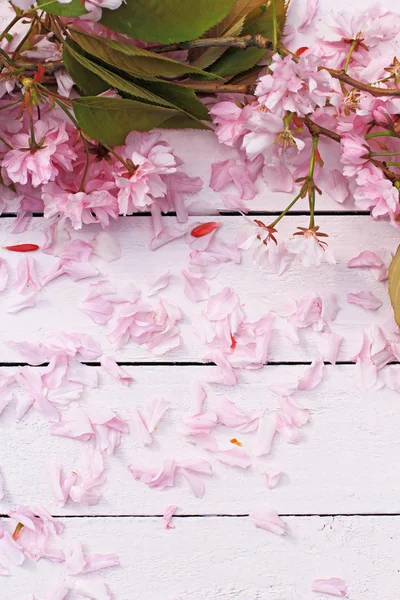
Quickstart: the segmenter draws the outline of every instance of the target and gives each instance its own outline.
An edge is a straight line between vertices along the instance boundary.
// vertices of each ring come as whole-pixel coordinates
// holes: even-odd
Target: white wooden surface
[[[131,342],[116,353],[106,334],[110,329],[110,323],[104,327],[96,324],[78,307],[88,291],[89,284],[97,279],[89,279],[73,282],[65,275],[49,283],[41,290],[36,307],[14,314],[8,314],[0,323],[0,361],[18,361],[21,357],[6,344],[7,340],[34,341],[44,340],[45,331],[58,330],[67,324],[69,330],[88,333],[100,342],[105,352],[112,352],[119,360],[128,361],[188,361],[201,361],[207,350],[193,331],[193,324],[204,308],[204,303],[193,303],[184,296],[181,270],[188,267],[190,248],[182,237],[154,251],[148,249],[153,234],[149,217],[134,217],[119,220],[108,229],[121,243],[123,259],[109,264],[95,257],[93,261],[103,277],[118,285],[132,281],[145,292],[147,285],[169,269],[173,275],[170,285],[159,295],[178,304],[183,309],[184,321],[179,325],[183,341],[180,347],[166,356],[157,357]],[[341,309],[330,328],[344,337],[339,356],[340,361],[350,360],[359,351],[362,330],[372,323],[384,323],[391,315],[385,283],[377,282],[374,274],[367,269],[348,269],[347,262],[365,249],[376,251],[383,247],[394,252],[400,240],[398,231],[385,221],[373,222],[369,216],[328,216],[317,218],[321,230],[330,234],[329,244],[338,262],[335,266],[323,264],[319,268],[305,269],[296,260],[281,277],[253,266],[249,252],[244,255],[242,264],[226,263],[216,278],[210,281],[211,293],[217,293],[228,285],[237,292],[249,317],[255,320],[268,310],[278,313],[283,311],[287,303],[313,292],[321,293],[332,292],[337,296]],[[309,329],[300,331],[301,345],[295,346],[276,331],[272,337],[269,356],[269,361],[311,361],[315,356],[319,335]],[[11,219],[0,219],[0,238],[6,244],[24,241],[43,243],[42,231],[47,225],[44,219],[34,218],[30,231],[18,236],[8,233]],[[381,299],[384,304],[378,311],[367,311],[346,301],[348,292],[357,292],[368,289]],[[222,225],[218,234],[226,241],[234,242],[243,225],[243,218],[237,217],[219,217]],[[307,217],[292,217],[283,220],[280,229],[282,239],[289,239],[297,226],[307,225]],[[37,254],[39,274],[45,274],[58,260],[52,256]],[[6,311],[16,297],[10,286],[0,297],[0,310]],[[84,239],[92,239],[99,230],[98,226],[88,226],[78,235]],[[12,269],[17,265],[20,255],[4,251],[1,255],[9,262]],[[191,222],[207,221],[210,217],[190,217]],[[167,217],[172,222],[175,217]]]
[[[28,506],[43,503],[55,514],[141,515],[146,514],[162,514],[168,504],[178,505],[182,514],[247,514],[260,502],[272,503],[281,514],[396,513],[399,508],[400,486],[400,440],[397,433],[400,429],[399,397],[396,392],[388,390],[379,393],[355,390],[352,365],[335,367],[326,367],[322,383],[314,390],[296,394],[299,405],[311,409],[311,421],[301,431],[301,443],[293,446],[277,435],[270,456],[254,460],[252,467],[246,470],[229,467],[216,461],[212,455],[188,443],[179,431],[182,417],[189,413],[194,383],[208,376],[215,367],[131,367],[127,369],[136,381],[129,387],[114,384],[107,376],[99,375],[100,386],[86,394],[81,401],[82,406],[99,406],[111,408],[130,423],[133,407],[141,409],[149,398],[162,395],[171,402],[171,407],[158,426],[151,446],[140,448],[131,434],[125,436],[114,456],[106,458],[107,480],[103,487],[103,499],[92,508],[69,503],[61,510],[54,499],[48,475],[48,463],[54,461],[61,463],[68,472],[76,468],[84,447],[91,443],[49,435],[50,424],[33,410],[21,422],[16,422],[12,404],[7,408],[0,421],[1,433],[7,441],[0,446],[0,463],[9,491],[0,506],[4,512],[23,500]],[[303,373],[305,367],[269,366],[260,371],[245,373],[240,384],[231,389],[221,386],[208,386],[207,409],[212,410],[224,395],[245,410],[266,410],[267,419],[278,411],[278,399],[267,387],[272,384],[283,383]],[[204,478],[206,490],[202,499],[195,498],[181,479],[175,488],[156,491],[133,479],[127,468],[130,463],[159,466],[167,456],[177,459],[206,458],[213,464],[214,476]],[[229,441],[234,436],[243,443],[244,448],[250,455],[255,434],[244,434],[220,425],[215,432],[220,449],[233,448]],[[260,471],[273,466],[286,473],[281,482],[272,492],[267,489]],[[29,446],[29,461],[25,456]]]
[[[354,386],[354,365],[326,367],[322,384],[311,392],[298,394],[299,403],[311,410],[311,422],[301,431],[302,439],[298,447],[276,438],[271,455],[255,462],[247,472],[225,466],[186,442],[178,431],[181,418],[188,409],[194,382],[204,379],[214,368],[209,366],[178,366],[183,360],[201,362],[205,350],[191,329],[204,304],[191,304],[183,295],[179,272],[188,265],[189,247],[180,239],[153,252],[148,249],[152,234],[149,217],[121,219],[109,229],[120,241],[124,257],[114,263],[94,262],[104,276],[115,282],[133,280],[140,288],[170,268],[173,274],[172,284],[161,294],[183,306],[184,320],[180,327],[184,344],[176,351],[159,358],[132,344],[115,353],[106,338],[107,328],[96,325],[78,308],[92,279],[74,283],[64,276],[43,288],[36,308],[12,315],[6,312],[14,296],[7,291],[0,295],[0,363],[20,361],[20,357],[6,345],[7,340],[41,341],[46,330],[62,328],[89,333],[120,360],[139,363],[127,368],[136,381],[128,389],[100,374],[101,387],[86,394],[81,403],[109,406],[129,421],[132,407],[141,407],[152,396],[165,395],[173,406],[158,427],[151,448],[139,449],[130,435],[125,436],[114,457],[107,458],[107,478],[100,503],[92,508],[69,504],[62,510],[55,504],[47,475],[47,463],[57,460],[67,468],[75,466],[85,443],[49,435],[49,424],[32,411],[18,423],[10,406],[0,418],[0,469],[6,480],[6,496],[0,503],[0,514],[5,514],[16,504],[41,504],[62,518],[66,528],[60,542],[79,537],[90,552],[119,553],[122,567],[82,577],[107,582],[116,600],[322,600],[322,596],[310,591],[313,578],[341,577],[348,583],[348,600],[396,600],[400,593],[399,555],[400,521],[399,429],[400,415],[398,394],[385,388],[379,392],[360,392]],[[250,317],[256,318],[266,310],[280,311],[286,301],[311,292],[335,292],[342,307],[331,329],[345,337],[338,360],[350,361],[359,347],[362,329],[373,323],[384,323],[390,315],[386,286],[365,269],[347,269],[347,261],[365,249],[376,251],[383,247],[394,251],[400,240],[399,233],[385,222],[373,222],[369,217],[334,215],[317,218],[322,230],[330,234],[329,243],[339,263],[308,271],[295,264],[281,277],[257,270],[246,255],[241,265],[227,264],[210,286],[215,293],[227,284],[237,291]],[[210,458],[215,475],[205,479],[206,491],[202,500],[194,498],[182,482],[176,487],[159,493],[133,480],[126,467],[131,461],[157,464],[163,456]],[[194,204],[204,216],[190,221],[209,220],[222,205],[220,196],[208,188],[211,163],[230,157],[231,151],[218,144],[209,133],[163,133],[184,161],[187,173],[204,178],[205,187]],[[269,416],[277,411],[277,399],[267,385],[300,375],[305,367],[278,365],[267,365],[262,371],[242,372],[237,387],[208,386],[207,406],[212,407],[223,394],[245,409],[265,408]],[[43,561],[16,569],[12,577],[0,579],[0,600],[21,600],[31,593],[44,600],[52,583],[63,583],[66,567]],[[311,361],[315,356],[317,336],[312,331],[301,332],[301,345],[295,347],[274,331],[269,358],[274,363]],[[289,524],[289,534],[282,539],[255,528],[245,515],[261,506],[273,506]],[[43,242],[44,219],[35,218],[29,231],[16,236],[8,233],[13,219],[0,219],[0,243]],[[248,208],[266,212],[280,211],[292,196],[270,192],[258,181],[259,193]],[[370,290],[384,302],[382,308],[372,313],[346,303],[347,293]],[[258,469],[271,465],[286,473],[277,488],[268,492]],[[233,242],[242,225],[241,217],[222,217],[221,237]],[[166,531],[159,516],[169,503],[179,506],[175,530]],[[353,212],[353,204],[339,205],[326,195],[318,199],[317,211]],[[306,216],[285,218],[280,227],[281,237],[288,239],[297,226],[307,224]],[[40,274],[46,272],[56,260],[52,256],[37,254]],[[228,448],[232,431],[219,427],[217,437],[221,447]],[[354,13],[374,4],[374,0],[354,1],[350,7]],[[290,19],[295,22],[304,0],[293,0]],[[78,235],[89,240],[99,229],[90,226]],[[235,434],[250,450],[253,435]],[[319,0],[322,16],[333,6],[330,0]],[[1,253],[14,269],[19,256]],[[336,11],[350,8],[347,0],[336,0]],[[394,10],[393,2],[381,0],[379,6]],[[1,3],[0,24],[8,9]],[[330,147],[321,147],[326,159]],[[159,361],[179,364],[159,366]],[[140,366],[142,362],[153,362],[153,366]],[[259,217],[268,224],[272,217]],[[78,600],[72,592],[67,600]],[[299,201],[297,210],[307,208]]]
[[[81,576],[90,579],[107,582],[116,599],[130,600],[322,600],[328,597],[310,592],[311,582],[314,578],[337,576],[343,578],[349,583],[348,600],[396,600],[399,593],[399,551],[400,517],[286,517],[289,533],[281,538],[255,528],[247,517],[225,518],[206,517],[202,518],[175,518],[176,529],[165,531],[160,518],[68,519],[62,540],[75,539],[86,540],[88,550],[106,553],[113,551],[120,555],[122,567],[105,570],[96,574]],[[37,598],[42,598],[53,582],[63,582],[65,577],[63,565],[40,561],[34,571],[30,566],[20,568],[13,577],[2,579],[1,597],[10,600],[23,597],[27,589],[34,589]],[[77,596],[71,594],[67,599],[78,600]]]

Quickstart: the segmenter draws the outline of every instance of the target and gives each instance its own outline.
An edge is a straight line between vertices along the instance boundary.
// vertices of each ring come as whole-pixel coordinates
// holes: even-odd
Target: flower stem
[[[276,13],[275,0],[271,0],[271,14],[272,18],[273,34],[273,45],[274,49],[276,49],[278,44],[278,26]]]
[[[400,153],[400,151],[395,151],[391,152],[372,152],[371,151],[370,156],[388,156],[399,155]]]
[[[21,15],[16,15],[12,20],[6,27],[0,35],[0,41],[5,37],[6,37],[9,32],[12,28],[22,17]]]
[[[385,165],[388,166],[399,166],[400,164],[400,162],[392,161],[388,161],[390,162],[385,162]]]
[[[0,138],[0,142],[1,142],[10,149],[14,149],[13,148],[1,135]]]
[[[17,65],[1,47],[0,48],[0,54],[7,63],[11,66],[15,68],[17,68]]]
[[[317,148],[319,139],[317,135],[312,138],[312,151],[310,161],[310,165],[308,174],[309,186],[308,190],[309,202],[310,213],[309,230],[315,226],[314,212],[315,214],[315,186],[313,181]],[[310,183],[313,185],[310,188]]]
[[[365,139],[370,139],[378,137],[396,137],[394,133],[390,131],[385,131],[383,132],[376,132],[365,135]]]
[[[90,163],[90,156],[87,142],[83,135],[81,135],[82,143],[83,143],[86,155],[86,161],[84,170],[79,190],[80,192],[84,192],[85,190],[85,186],[86,178],[87,176]]]
[[[346,62],[344,68],[344,73],[347,73],[348,68],[350,63],[351,57],[358,43],[356,40],[353,40],[350,47],[347,57]]]
[[[299,199],[302,195],[304,186],[303,186],[300,191],[299,193],[291,202],[282,212],[272,223],[270,223],[268,227],[275,227],[276,225],[289,211]]]

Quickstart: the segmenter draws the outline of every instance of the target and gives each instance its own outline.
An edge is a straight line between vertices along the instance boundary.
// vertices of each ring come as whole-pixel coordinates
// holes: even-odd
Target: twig
[[[306,126],[313,137],[317,136],[322,135],[331,139],[339,143],[340,143],[341,139],[340,135],[326,128],[321,126],[314,122],[307,116],[300,118],[300,119]]]
[[[272,50],[274,46],[272,41],[264,37],[260,34],[254,35],[249,35],[242,36],[230,36],[214,38],[205,38],[184,42],[173,43],[173,44],[150,47],[149,50],[156,53],[184,50],[195,48],[218,47],[231,47],[243,49],[251,47],[255,47],[263,49],[268,49]]]
[[[343,71],[339,71],[335,70],[325,67],[319,67],[319,70],[324,70],[328,72],[333,78],[337,79],[343,83],[350,85],[354,88],[367,92],[374,96],[400,96],[400,88],[379,88],[356,80],[349,76]]]
[[[230,84],[208,83],[195,82],[189,81],[184,82],[178,82],[182,86],[189,87],[195,91],[199,93],[215,94],[216,93],[234,93],[243,94],[254,95],[256,86],[255,84]]]

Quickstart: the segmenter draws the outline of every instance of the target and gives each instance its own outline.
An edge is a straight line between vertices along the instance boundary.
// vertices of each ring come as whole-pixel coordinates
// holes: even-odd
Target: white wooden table
[[[48,424],[34,410],[17,423],[12,410],[6,409],[0,419],[0,468],[7,482],[7,493],[0,505],[2,517],[16,504],[45,506],[52,514],[60,516],[66,527],[64,539],[80,538],[91,552],[119,554],[122,566],[83,577],[107,582],[116,600],[318,600],[323,597],[311,592],[311,581],[316,578],[342,577],[347,583],[349,600],[394,600],[400,597],[400,406],[398,393],[388,390],[364,392],[355,389],[353,357],[360,344],[362,329],[373,323],[383,323],[390,315],[386,284],[377,282],[368,270],[349,270],[345,264],[362,250],[395,249],[400,241],[398,231],[325,197],[318,199],[318,224],[330,235],[329,244],[339,262],[335,267],[327,265],[308,271],[294,264],[281,278],[258,270],[246,257],[241,265],[228,264],[210,284],[214,292],[228,284],[237,291],[250,317],[260,315],[267,309],[278,310],[283,301],[312,291],[337,293],[341,309],[331,329],[344,336],[337,367],[327,366],[322,384],[305,396],[312,417],[299,445],[291,445],[278,438],[271,453],[261,464],[277,466],[286,474],[280,486],[268,492],[256,467],[243,471],[214,462],[214,476],[207,481],[203,499],[194,498],[184,485],[160,492],[133,480],[126,467],[131,461],[154,460],[155,465],[164,457],[203,457],[202,451],[185,442],[177,427],[190,402],[194,382],[204,379],[213,367],[201,364],[204,349],[191,328],[202,307],[185,299],[177,274],[188,265],[188,247],[181,239],[150,252],[151,226],[149,217],[126,217],[109,228],[121,243],[123,258],[114,263],[98,262],[103,274],[112,281],[131,280],[139,287],[171,268],[175,280],[164,294],[181,306],[185,316],[181,328],[183,343],[179,349],[159,358],[132,344],[114,353],[103,329],[95,324],[78,308],[91,280],[74,283],[62,277],[45,287],[37,307],[14,315],[5,313],[12,297],[7,291],[0,296],[0,361],[5,372],[21,359],[6,344],[7,339],[39,341],[47,329],[87,332],[102,344],[103,349],[125,363],[135,380],[131,387],[124,387],[100,373],[101,385],[87,397],[115,410],[124,418],[151,397],[162,395],[170,400],[172,408],[158,427],[152,447],[140,450],[127,435],[115,455],[107,460],[107,478],[100,503],[90,508],[70,503],[60,510],[50,489],[47,466],[51,460],[72,468],[82,451],[82,442],[50,435]],[[298,347],[278,338],[272,341],[270,364],[260,371],[242,371],[237,387],[208,386],[208,401],[211,406],[224,394],[244,408],[266,409],[269,415],[277,411],[277,399],[267,385],[302,373],[316,354],[316,336],[307,331]],[[198,199],[208,202],[205,216],[191,217],[192,221],[207,221],[221,205],[217,194],[208,189],[211,163],[230,154],[208,133],[169,133],[165,135],[185,161],[187,173],[204,177],[205,187]],[[0,582],[0,600],[18,600],[31,592],[39,600],[45,599],[50,583],[65,580],[65,566],[42,561],[37,564],[28,563]],[[249,511],[264,506],[273,506],[288,524],[289,534],[282,539],[255,528],[248,518]],[[14,237],[9,232],[14,216],[0,218],[0,238],[2,243],[43,240],[44,217],[35,217],[29,232]],[[251,206],[265,220],[287,205],[288,195],[270,193],[260,182],[260,192]],[[346,293],[370,290],[382,300],[384,306],[374,313],[346,303]],[[241,215],[221,216],[223,239],[232,241],[243,223]],[[281,231],[288,238],[296,226],[308,224],[301,204],[300,214],[283,219]],[[167,504],[179,506],[174,530],[164,530],[161,516]],[[40,269],[43,273],[55,258],[41,254]],[[79,236],[91,239],[99,229],[90,225]],[[219,442],[228,443],[230,430],[217,431]],[[362,10],[371,0],[352,2],[352,11]],[[335,10],[346,8],[349,2],[337,0]],[[323,10],[327,11],[332,2],[319,0]],[[6,256],[11,264],[20,257]],[[389,0],[380,4],[395,9]],[[189,135],[193,142],[187,147],[185,140]]]

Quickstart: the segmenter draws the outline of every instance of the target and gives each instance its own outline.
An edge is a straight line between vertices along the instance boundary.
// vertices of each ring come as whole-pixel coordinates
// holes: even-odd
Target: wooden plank
[[[81,539],[89,552],[107,553],[114,552],[120,556],[121,566],[68,580],[107,582],[114,598],[121,600],[267,600],[321,600],[324,596],[311,592],[311,582],[316,578],[341,577],[348,585],[348,598],[352,600],[397,600],[399,591],[399,553],[400,517],[311,517],[307,518],[287,517],[289,534],[281,538],[255,528],[248,518],[175,518],[176,529],[166,531],[160,519],[124,518],[88,518],[63,520],[66,526],[60,542],[75,539]],[[28,592],[34,592],[36,598],[45,598],[53,583],[63,583],[65,576],[65,565],[43,561],[16,569],[13,577],[1,578],[2,600],[23,600]],[[72,593],[67,599],[78,600]]]
[[[398,467],[400,460],[398,394],[387,389],[377,392],[357,391],[354,384],[354,366],[326,367],[322,383],[312,391],[295,394],[299,404],[311,410],[311,421],[301,431],[301,442],[297,445],[290,445],[278,435],[274,441],[271,455],[253,461],[252,467],[245,471],[218,463],[213,456],[189,443],[179,431],[182,417],[188,414],[195,382],[206,378],[215,367],[132,367],[128,369],[135,380],[131,387],[125,387],[100,374],[98,389],[91,390],[82,400],[82,406],[110,407],[130,423],[132,407],[142,408],[151,397],[163,396],[171,402],[171,408],[159,424],[151,446],[140,448],[131,434],[125,436],[114,456],[106,458],[107,480],[102,488],[103,496],[99,504],[91,508],[69,502],[63,510],[57,506],[51,488],[48,473],[48,463],[59,462],[68,472],[78,467],[83,450],[89,443],[50,435],[49,424],[32,409],[21,422],[16,422],[12,405],[7,408],[0,419],[0,469],[6,481],[7,494],[0,506],[1,513],[16,504],[43,504],[56,514],[159,515],[169,503],[178,505],[183,514],[247,514],[256,502],[271,503],[284,514],[393,513],[399,509],[400,475]],[[304,367],[269,366],[260,371],[246,372],[237,387],[208,386],[207,408],[211,410],[224,395],[245,410],[264,409],[271,418],[278,410],[278,399],[267,387],[273,383],[282,384],[299,376],[304,372]],[[206,491],[202,499],[194,497],[183,480],[178,476],[176,487],[158,491],[134,480],[127,469],[129,463],[159,467],[167,456],[175,459],[206,458],[213,464],[214,476],[204,478]],[[244,434],[221,426],[215,431],[220,449],[233,448],[229,439],[236,437],[250,454],[255,434]],[[267,490],[260,469],[277,468],[285,473],[281,483],[272,491]]]
[[[20,361],[20,356],[6,345],[6,340],[37,341],[44,338],[45,331],[62,329],[88,333],[101,343],[105,352],[112,353],[121,361],[201,361],[208,350],[194,333],[193,326],[204,307],[204,303],[193,303],[184,296],[181,269],[188,266],[190,248],[182,238],[166,245],[153,252],[147,248],[152,236],[151,219],[146,217],[122,218],[110,227],[110,233],[120,240],[123,258],[110,264],[100,259],[93,259],[103,276],[118,285],[131,281],[142,290],[145,283],[154,280],[169,269],[174,276],[171,285],[159,296],[170,300],[182,308],[184,319],[180,327],[183,342],[178,349],[159,358],[131,342],[116,353],[106,336],[109,326],[96,325],[79,307],[93,279],[73,282],[65,275],[43,287],[36,307],[14,314],[6,314],[8,308],[16,299],[11,285],[0,297],[0,310],[4,316],[0,324],[0,361]],[[305,269],[297,261],[280,277],[252,265],[250,253],[246,253],[240,265],[228,263],[210,283],[212,293],[217,293],[228,285],[237,292],[250,319],[257,319],[268,310],[280,312],[286,303],[312,292],[334,292],[337,296],[341,309],[331,329],[345,337],[338,360],[350,360],[359,349],[362,329],[372,324],[385,322],[391,314],[385,283],[377,282],[374,275],[367,269],[347,269],[347,262],[364,249],[377,250],[383,246],[394,251],[398,243],[398,231],[386,222],[374,222],[368,217],[324,217],[317,220],[323,231],[329,233],[329,244],[338,261],[336,266],[324,264],[317,268]],[[295,346],[278,332],[272,335],[269,361],[310,361],[315,356],[319,335],[308,329],[300,331],[301,345]],[[3,244],[25,241],[43,243],[43,230],[49,225],[43,218],[33,219],[32,229],[18,236],[9,235],[10,219],[0,219],[0,238]],[[347,293],[369,290],[379,297],[385,305],[377,311],[373,312],[346,303]],[[234,241],[243,225],[242,217],[224,217],[219,235],[226,241]],[[283,239],[288,239],[298,225],[307,225],[307,217],[290,217],[283,220],[280,230]],[[40,275],[46,273],[57,260],[52,256],[36,253]],[[14,271],[21,254],[1,252]],[[87,226],[78,236],[90,240],[99,230],[97,226]]]

